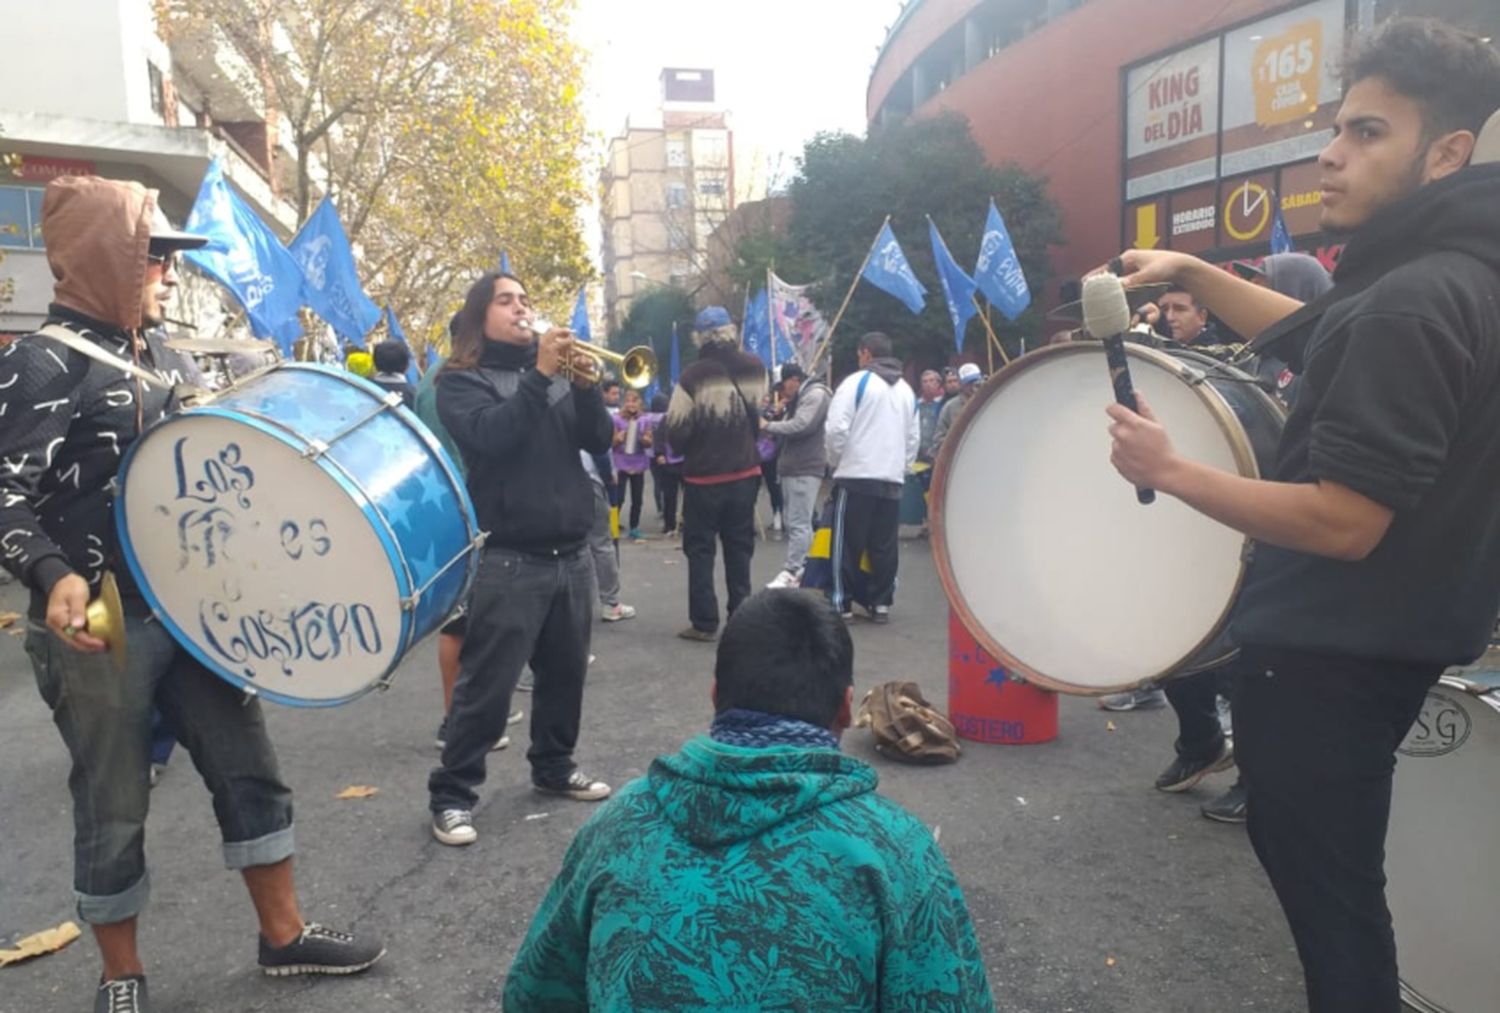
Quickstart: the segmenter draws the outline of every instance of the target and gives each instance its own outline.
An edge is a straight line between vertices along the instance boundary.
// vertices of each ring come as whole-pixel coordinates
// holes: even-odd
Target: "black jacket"
[[[141,424],[150,425],[175,407],[168,392],[143,383],[46,337],[34,334],[20,338],[0,352],[0,561],[34,592],[33,613],[58,580],[74,571],[96,585],[103,569],[113,569],[127,592],[130,587],[128,569],[119,564],[112,512],[116,477],[123,454],[141,433]],[[48,319],[127,361],[132,357],[130,333],[55,304]],[[155,370],[172,383],[182,383],[186,372],[180,358],[164,348],[157,333],[147,332],[140,365],[151,370],[158,362],[172,368]]]
[[[1364,561],[1343,562],[1261,544],[1257,549],[1232,627],[1241,644],[1437,665],[1469,662],[1483,652],[1500,608],[1500,165],[1467,168],[1383,210],[1352,237],[1336,270],[1334,288],[1259,337],[1254,344],[1288,359],[1302,373],[1302,387],[1279,446],[1274,479],[1287,482],[1334,481],[1394,510],[1394,520],[1380,544]]]
[[[437,407],[441,421],[461,451],[467,474],[467,483],[481,529],[489,532],[488,544],[541,555],[571,551],[583,546],[594,520],[593,492],[577,451],[599,454],[611,448],[613,424],[597,388],[579,389],[561,377],[550,380],[534,369],[535,351],[488,341],[477,369],[462,370],[445,367],[437,379]]]

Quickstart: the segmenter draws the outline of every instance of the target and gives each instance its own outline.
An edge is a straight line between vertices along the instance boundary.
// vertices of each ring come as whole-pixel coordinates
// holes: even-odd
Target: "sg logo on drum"
[[[1414,757],[1433,757],[1445,755],[1454,751],[1464,744],[1472,731],[1472,722],[1463,702],[1441,689],[1432,689],[1426,696],[1423,706],[1399,752],[1404,755]]]

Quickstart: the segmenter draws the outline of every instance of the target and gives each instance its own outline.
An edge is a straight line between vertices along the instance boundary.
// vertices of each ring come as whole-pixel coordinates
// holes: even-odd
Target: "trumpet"
[[[640,390],[648,387],[656,376],[659,369],[655,353],[649,346],[641,345],[632,347],[621,353],[583,341],[575,340],[571,349],[585,354],[599,362],[613,364],[620,374],[621,380],[628,388]],[[571,360],[562,365],[561,372],[571,379],[575,373]],[[529,323],[528,327],[539,336],[548,328],[545,324]]]

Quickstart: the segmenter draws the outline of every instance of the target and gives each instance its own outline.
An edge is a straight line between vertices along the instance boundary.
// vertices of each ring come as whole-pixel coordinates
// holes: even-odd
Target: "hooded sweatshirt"
[[[898,497],[907,472],[915,460],[921,428],[915,412],[915,395],[902,377],[900,361],[893,357],[874,358],[868,367],[851,374],[838,385],[829,408],[825,429],[825,445],[835,481],[871,481],[897,486],[893,493]]]
[[[58,579],[75,572],[96,586],[104,570],[114,570],[129,605],[134,587],[119,557],[113,520],[114,480],[123,456],[144,428],[174,407],[169,393],[74,351],[51,338],[33,333],[0,350],[0,561],[33,591],[31,611],[36,618],[45,612],[46,599]],[[141,306],[156,193],[137,184],[92,177],[64,177],[49,184],[44,197],[42,227],[49,264],[57,283],[48,323],[59,325],[127,362],[132,361],[176,384],[191,373],[181,358],[165,349],[158,333],[141,334]]]
[[[505,1009],[535,1013],[588,1009],[673,1011],[776,1010],[990,1011],[993,1005],[979,948],[959,886],[930,833],[911,815],[874,792],[878,777],[867,764],[828,748],[741,748],[701,737],[653,763],[647,776],[628,785],[578,832],[516,958],[505,989]]]
[[[782,420],[767,423],[762,430],[780,442],[778,473],[781,477],[824,477],[827,470],[825,439],[825,422],[832,395],[827,386],[819,382],[810,379],[804,380]]]
[[[1500,608],[1500,165],[1466,168],[1383,210],[1351,237],[1335,273],[1333,289],[1257,337],[1254,347],[1285,356],[1302,374],[1302,387],[1280,442],[1273,479],[1288,482],[1332,481],[1350,488],[1395,512],[1388,532],[1366,560],[1345,562],[1259,543],[1233,622],[1233,634],[1242,645],[1441,666],[1468,662],[1482,654]]]

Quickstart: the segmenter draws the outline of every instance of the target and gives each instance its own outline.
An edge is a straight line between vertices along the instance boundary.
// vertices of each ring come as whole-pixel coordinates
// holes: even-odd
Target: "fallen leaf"
[[[1106,958],[1106,966],[1112,967],[1116,965],[1116,959],[1111,956]]]
[[[0,949],[0,967],[1,967],[58,951],[78,938],[81,934],[77,925],[70,920],[58,926],[21,939],[13,949]]]
[[[1027,805],[1027,800],[1023,797],[1017,796],[1015,800],[1019,805],[1023,806]]]
[[[1107,721],[1106,727],[1108,731],[1112,732],[1116,730],[1116,727],[1113,721]]]
[[[337,793],[335,798],[343,800],[368,798],[377,794],[379,790],[377,787],[361,785],[352,785]]]
[[[11,627],[21,618],[21,614],[13,612],[0,612],[0,629],[5,629]]]

